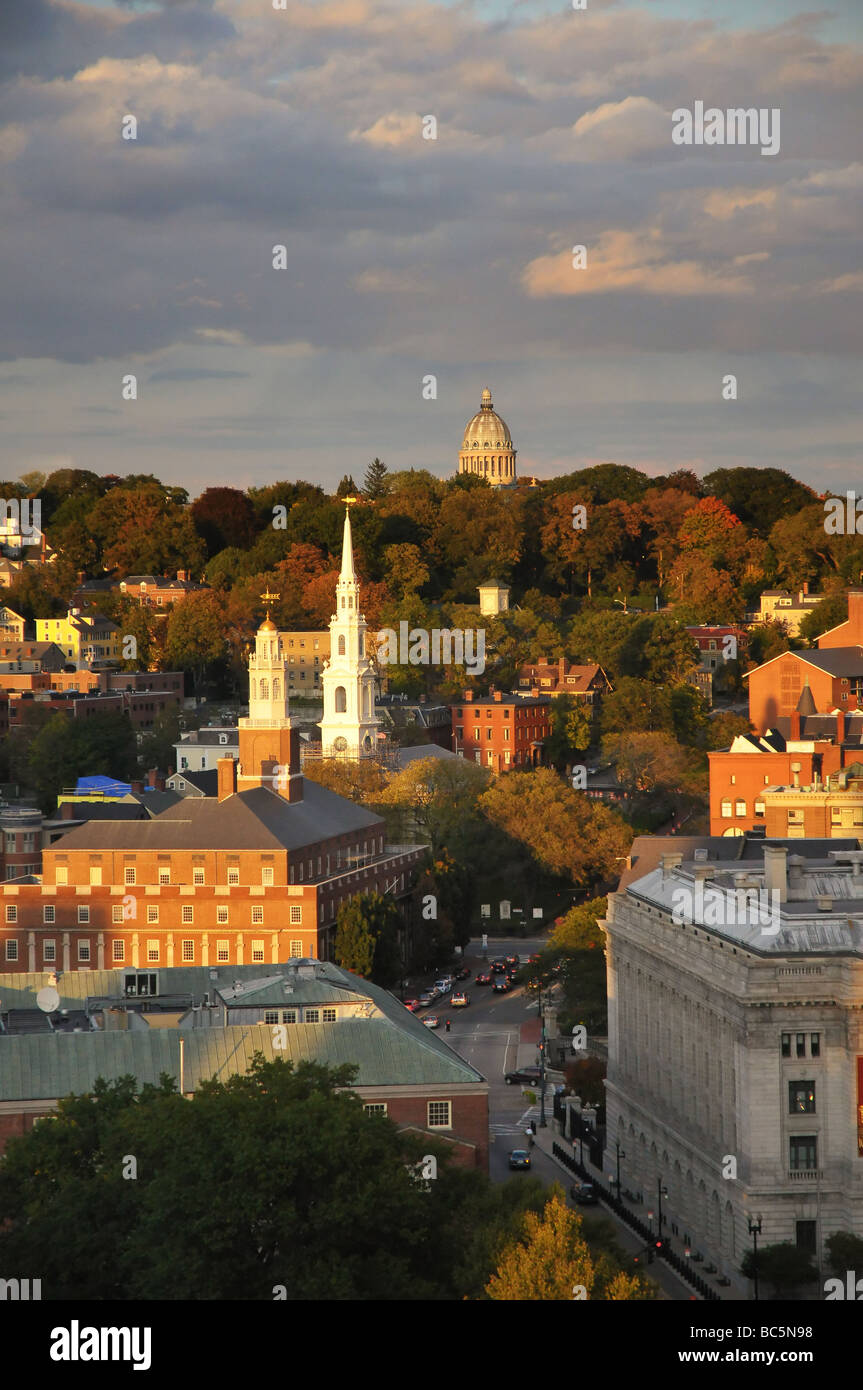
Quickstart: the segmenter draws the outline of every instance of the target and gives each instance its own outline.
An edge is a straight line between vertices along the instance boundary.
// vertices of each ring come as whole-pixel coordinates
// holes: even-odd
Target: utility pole
[[[621,1158],[626,1158],[625,1151],[622,1150],[619,1141],[615,1141],[616,1147],[616,1181],[617,1199],[619,1203],[621,1199],[621,1188],[620,1165]]]

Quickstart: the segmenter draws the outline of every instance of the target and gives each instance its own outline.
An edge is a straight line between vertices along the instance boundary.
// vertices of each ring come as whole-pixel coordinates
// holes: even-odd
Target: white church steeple
[[[375,714],[375,676],[366,648],[366,622],[359,605],[360,589],[354,565],[349,507],[357,499],[345,497],[346,511],[343,539],[342,566],[336,590],[336,610],[330,621],[330,657],[323,670],[324,713],[321,722],[322,756],[342,756],[356,758],[373,753],[377,745],[378,721]]]

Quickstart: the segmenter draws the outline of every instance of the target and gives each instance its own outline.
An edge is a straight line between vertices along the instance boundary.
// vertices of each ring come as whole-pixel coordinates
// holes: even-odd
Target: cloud
[[[209,380],[241,379],[248,377],[249,373],[240,371],[212,369],[204,368],[175,368],[160,370],[150,374],[148,381],[152,383],[159,382],[189,382]]]
[[[673,250],[656,230],[641,236],[618,230],[604,233],[596,243],[587,247],[585,269],[574,269],[572,251],[568,249],[535,259],[526,266],[522,276],[523,287],[531,297],[598,295],[627,291],[651,295],[676,296],[735,296],[752,294],[753,286],[744,277],[688,259],[675,259]]]

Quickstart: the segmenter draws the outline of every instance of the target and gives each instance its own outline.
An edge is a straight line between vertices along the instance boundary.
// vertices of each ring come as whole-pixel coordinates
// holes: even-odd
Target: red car
[[[480,985],[488,985],[491,981],[491,975],[487,973],[482,973],[476,975],[475,984]]]
[[[414,1013],[419,1006],[419,1001],[416,999],[409,999],[404,1001],[404,1007]]]

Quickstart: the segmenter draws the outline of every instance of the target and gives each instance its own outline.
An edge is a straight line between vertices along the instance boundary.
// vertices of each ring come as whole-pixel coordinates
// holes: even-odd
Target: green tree
[[[338,912],[335,951],[337,964],[381,985],[391,988],[401,976],[401,958],[400,935],[402,920],[394,899],[372,892],[355,895],[341,905]]]
[[[760,1246],[757,1257],[758,1280],[771,1286],[777,1296],[788,1293],[802,1285],[810,1283],[818,1276],[809,1253],[788,1242]],[[754,1252],[748,1249],[741,1263],[741,1271],[745,1277],[752,1278],[754,1269]]]
[[[223,596],[214,591],[201,591],[190,595],[172,611],[168,619],[166,642],[166,658],[171,668],[187,670],[192,673],[196,690],[202,685],[206,671],[216,663],[228,660],[229,645],[225,631],[225,608]]]
[[[79,776],[102,774],[122,779],[132,779],[137,769],[137,743],[128,715],[111,712],[91,715],[87,720],[70,719],[65,713],[56,713],[33,738],[27,754],[27,781],[37,794],[41,807],[46,813],[56,807],[58,794],[65,788],[74,786]]]
[[[801,620],[798,631],[799,637],[814,647],[817,637],[848,620],[848,602],[846,593],[842,591],[831,594],[825,598]]]
[[[559,695],[554,700],[550,712],[551,732],[546,741],[546,750],[550,763],[560,772],[571,764],[577,754],[584,752],[590,746],[592,733],[592,721],[590,712],[583,702],[570,695]]]
[[[846,1231],[836,1231],[829,1236],[825,1242],[828,1256],[829,1267],[835,1274],[841,1276],[850,1270],[863,1277],[863,1238]]]
[[[335,494],[338,499],[348,496],[357,497],[360,491],[351,475],[344,475],[339,483]]]
[[[366,498],[372,501],[376,501],[387,495],[390,489],[390,480],[387,466],[376,456],[368,466],[364,477],[363,492]]]

